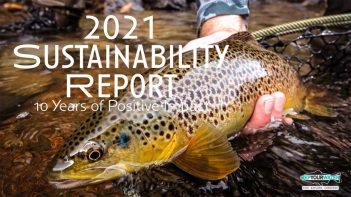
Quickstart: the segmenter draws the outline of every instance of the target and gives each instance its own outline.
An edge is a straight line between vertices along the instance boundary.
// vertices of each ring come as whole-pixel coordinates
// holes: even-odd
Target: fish
[[[161,97],[156,91],[154,95],[144,95],[140,98],[134,98],[130,92],[126,91],[119,97],[114,99],[121,104],[146,104],[155,105],[155,108],[146,110],[109,109],[106,105],[99,111],[94,112],[76,129],[49,164],[47,168],[47,177],[52,185],[60,189],[74,188],[116,179],[144,168],[172,163],[182,170],[195,177],[206,180],[219,180],[236,171],[240,165],[240,160],[227,138],[240,132],[251,116],[254,110],[255,103],[260,96],[279,91],[286,95],[286,102],[283,109],[299,113],[305,111],[322,116],[333,117],[336,113],[324,106],[322,92],[309,89],[301,80],[296,70],[277,54],[263,48],[254,39],[249,32],[239,32],[216,44],[223,48],[229,46],[225,59],[219,68],[218,64],[219,58],[214,48],[209,51],[209,61],[205,61],[205,51],[198,50],[196,60],[191,53],[183,53],[183,62],[193,66],[193,61],[197,61],[197,66],[186,69],[164,67],[149,73],[168,74],[176,74],[173,82],[172,97],[166,97],[169,84],[160,85]],[[137,91],[142,88],[138,86]]]

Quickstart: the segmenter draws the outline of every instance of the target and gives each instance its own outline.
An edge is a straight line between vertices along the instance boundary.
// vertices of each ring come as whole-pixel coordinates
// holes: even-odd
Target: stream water
[[[34,104],[38,102],[49,102],[49,109],[54,109],[51,100],[62,100],[62,102],[84,102],[91,103],[97,100],[87,98],[77,91],[72,98],[66,98],[66,73],[84,73],[77,68],[66,70],[48,70],[42,67],[27,71],[21,71],[14,69],[13,64],[19,61],[13,54],[13,48],[17,45],[24,43],[33,43],[41,45],[50,44],[73,44],[92,43],[82,39],[82,35],[86,35],[91,28],[91,23],[82,18],[79,31],[71,33],[47,34],[29,34],[10,37],[0,40],[0,138],[0,196],[119,196],[123,195],[134,196],[206,196],[265,196],[328,195],[351,196],[351,137],[350,133],[351,123],[350,107],[340,107],[336,109],[340,115],[336,118],[322,118],[314,117],[310,120],[302,121],[296,121],[294,125],[289,127],[283,126],[270,132],[261,133],[250,136],[240,136],[231,141],[234,147],[239,153],[242,159],[240,169],[223,180],[210,182],[197,180],[171,165],[151,168],[127,176],[119,180],[72,190],[57,190],[49,185],[43,174],[47,164],[55,154],[66,139],[90,112],[35,111]],[[152,43],[147,39],[148,33],[146,25],[137,28],[136,33],[140,38],[132,43],[115,41],[118,46],[135,43],[147,45],[158,43],[162,45],[177,44],[184,44],[196,37],[195,30],[195,13],[190,11],[186,12],[147,11],[131,14],[141,21],[145,17],[153,15],[155,23],[155,34]],[[298,4],[280,3],[268,4],[253,3],[249,25],[251,31],[282,23],[321,15],[321,13],[307,9]],[[319,170],[325,173],[341,173],[341,184],[330,183],[341,187],[339,191],[322,191],[310,192],[301,190],[301,186],[305,184],[300,179],[301,175]],[[117,70],[109,69],[93,69],[83,72],[95,75],[102,73],[118,73],[131,74],[136,71],[143,74],[144,70],[131,71],[124,69]],[[350,89],[344,90],[334,88],[333,92],[337,95],[343,90],[342,98],[346,104],[351,105]],[[121,21],[121,30],[122,34],[128,30],[129,26]],[[103,45],[112,41],[103,40],[93,44]],[[0,14],[0,18],[9,16]],[[95,96],[97,91],[93,90]]]

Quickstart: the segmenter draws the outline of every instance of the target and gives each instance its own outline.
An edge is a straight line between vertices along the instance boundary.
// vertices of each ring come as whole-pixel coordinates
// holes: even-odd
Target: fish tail
[[[329,117],[336,117],[338,114],[330,107],[339,105],[339,104],[343,102],[338,98],[323,88],[321,88],[317,86],[309,86],[307,89],[307,94],[305,100],[304,110],[310,113],[318,116]]]

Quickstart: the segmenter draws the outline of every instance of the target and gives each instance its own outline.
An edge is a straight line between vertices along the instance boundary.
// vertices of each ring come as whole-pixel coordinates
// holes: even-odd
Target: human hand
[[[286,101],[285,95],[281,92],[276,92],[270,95],[264,95],[260,97],[256,103],[255,108],[253,114],[251,118],[244,128],[242,132],[244,134],[253,134],[257,132],[258,131],[264,131],[264,127],[265,128],[273,121],[281,121],[285,124],[290,125],[294,122],[291,118],[283,117],[283,113],[284,109],[283,108]]]

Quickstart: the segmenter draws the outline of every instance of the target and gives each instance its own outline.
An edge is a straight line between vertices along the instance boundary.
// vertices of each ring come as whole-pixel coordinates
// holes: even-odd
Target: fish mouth
[[[74,178],[62,177],[61,173],[56,172],[52,172],[47,174],[47,179],[49,183],[53,186],[58,189],[69,189],[87,186],[88,185],[100,183],[104,181],[115,179],[122,176],[123,175],[127,174],[127,172],[125,164],[114,164],[116,165],[97,167],[91,168],[81,171],[81,173],[85,171],[90,173],[94,172],[94,176],[90,178]]]
[[[127,172],[123,169],[116,167],[110,166],[108,167],[102,167],[86,169],[85,171],[90,172],[94,171],[99,173],[92,177],[95,177],[93,178],[68,178],[60,177],[60,174],[56,172],[50,173],[47,175],[47,179],[49,183],[49,184],[58,189],[69,189],[87,186],[88,185],[95,184],[111,179],[119,177],[116,175],[111,177],[108,173],[117,172],[118,172],[118,174],[122,173],[126,173]]]
[[[61,179],[59,180],[49,180],[49,183],[53,186],[58,189],[67,189],[76,188],[82,186],[84,186],[93,182],[91,179]]]
[[[46,178],[49,184],[56,188],[57,189],[69,189],[81,187],[91,184],[94,182],[94,179],[88,178],[72,178],[59,176],[62,174],[55,172],[51,172],[47,174],[46,173]]]

